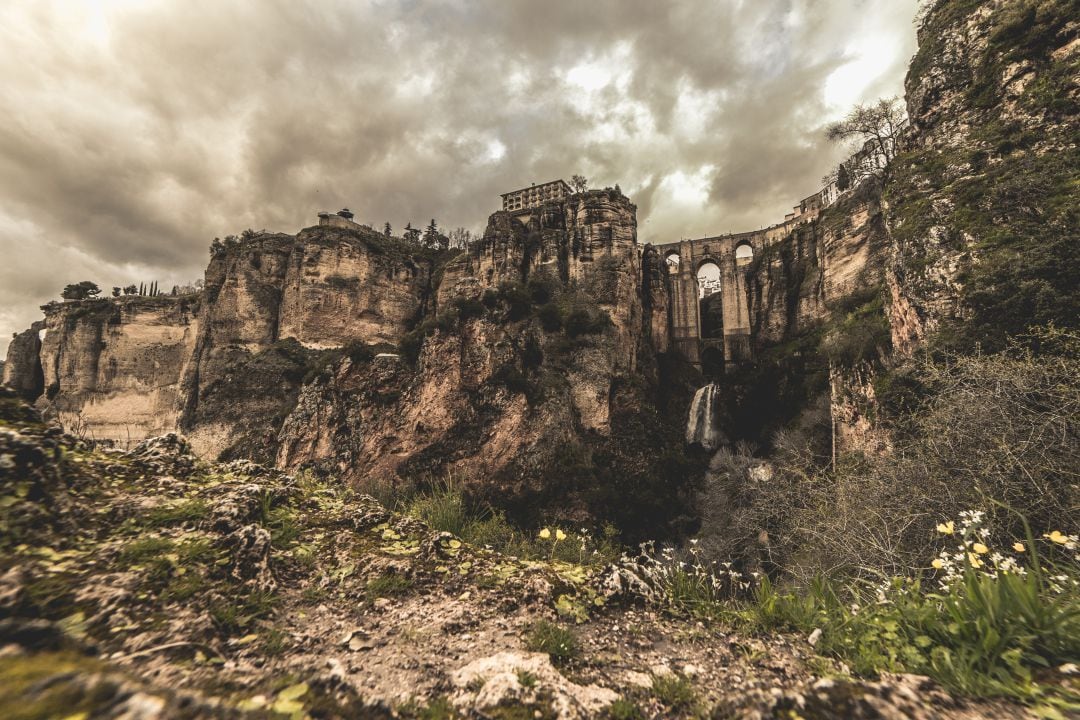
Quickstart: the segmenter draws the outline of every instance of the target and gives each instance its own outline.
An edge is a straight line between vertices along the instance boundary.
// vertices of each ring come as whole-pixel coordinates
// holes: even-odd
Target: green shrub
[[[557,281],[549,277],[542,277],[534,276],[529,279],[527,285],[528,292],[533,303],[539,305],[543,305],[551,301],[556,294],[558,285]]]
[[[479,300],[473,298],[459,297],[454,299],[454,306],[457,310],[459,316],[463,321],[476,317],[482,317],[485,313],[486,309],[484,304]]]
[[[645,720],[645,715],[637,703],[626,697],[615,700],[606,710],[606,717],[612,720]]]
[[[556,303],[549,303],[542,306],[538,312],[537,316],[544,330],[548,332],[556,332],[562,329],[563,323],[562,315]]]
[[[532,312],[533,300],[527,288],[519,282],[507,281],[499,285],[499,297],[507,307],[506,319],[510,321],[517,321],[526,318]]]
[[[832,466],[828,444],[790,429],[775,436],[771,462],[773,477],[767,482],[752,482],[749,474],[756,461],[750,452],[721,451],[713,459],[712,479],[699,496],[698,507],[703,509],[702,530],[718,557],[760,562],[764,556],[805,585],[817,574],[832,570],[866,575],[897,575],[928,561],[933,545],[933,527],[942,515],[955,517],[963,510],[982,510],[995,519],[998,533],[1014,535],[1020,531],[1016,517],[1000,509],[1004,505],[1023,513],[1035,526],[1063,528],[1072,524],[1080,494],[1074,479],[1080,462],[1080,377],[1080,337],[1070,331],[1056,331],[1051,339],[1028,338],[1008,351],[994,355],[919,357],[897,367],[876,385],[881,391],[877,423],[891,430],[892,452],[886,456],[842,452]],[[828,427],[827,401],[816,423]],[[769,533],[767,548],[757,541],[763,528]],[[1039,345],[1040,355],[1024,346]]]
[[[1080,575],[1073,561],[1046,565],[1034,554],[1026,573],[990,566],[992,555],[970,551],[977,536],[963,540],[953,579],[934,589],[924,577],[895,578],[885,583],[837,583],[819,579],[804,591],[779,593],[764,581],[748,614],[760,628],[821,632],[816,651],[843,660],[857,675],[874,676],[882,672],[911,672],[929,675],[950,689],[973,696],[1007,695],[1023,702],[1058,704],[1064,702],[1060,688],[1040,678],[1044,671],[1080,657]],[[1025,552],[1033,551],[1036,543],[1028,536]],[[1001,568],[1009,568],[1008,560],[997,560]],[[941,554],[948,560],[952,550]]]
[[[889,323],[884,311],[883,299],[879,296],[844,315],[843,319],[827,330],[821,342],[820,350],[831,362],[847,367],[851,367],[862,361],[874,360],[885,355],[891,347],[891,333]]]
[[[464,540],[469,533],[470,526],[484,518],[483,514],[475,512],[468,504],[462,492],[449,479],[437,484],[426,492],[419,493],[410,500],[405,509],[406,514],[421,520],[434,530],[448,532]]]
[[[359,365],[367,363],[374,359],[375,353],[374,349],[366,343],[362,341],[355,341],[348,344],[344,349],[344,355],[349,358],[354,365]]]
[[[528,629],[525,640],[526,648],[531,651],[548,654],[554,664],[565,664],[578,658],[581,652],[579,644],[575,633],[569,629],[544,620],[538,620],[531,624]]]
[[[579,305],[575,307],[567,314],[564,324],[564,329],[567,336],[571,338],[576,338],[582,335],[599,333],[611,325],[610,317],[606,312],[601,310],[591,311],[587,308]]]

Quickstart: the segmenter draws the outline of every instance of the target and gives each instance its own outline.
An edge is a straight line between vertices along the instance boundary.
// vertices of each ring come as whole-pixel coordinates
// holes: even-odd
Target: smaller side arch
[[[744,266],[752,262],[754,255],[754,249],[750,242],[744,241],[736,245],[735,250],[735,260],[736,266]]]

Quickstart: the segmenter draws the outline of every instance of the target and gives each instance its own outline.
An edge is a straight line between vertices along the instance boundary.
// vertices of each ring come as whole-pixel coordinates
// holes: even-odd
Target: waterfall
[[[697,389],[691,404],[686,429],[686,444],[699,444],[706,449],[711,450],[718,448],[720,438],[720,434],[716,426],[714,411],[714,403],[719,387],[715,384],[710,384]]]

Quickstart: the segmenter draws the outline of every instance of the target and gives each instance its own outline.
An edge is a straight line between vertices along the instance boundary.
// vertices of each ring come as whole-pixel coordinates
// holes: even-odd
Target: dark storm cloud
[[[315,211],[350,206],[364,222],[422,225],[435,216],[442,226],[481,229],[502,191],[580,171],[601,185],[619,183],[638,204],[642,240],[659,240],[767,225],[812,191],[842,152],[821,140],[821,126],[838,113],[834,72],[854,60],[859,88],[845,96],[848,102],[897,91],[913,44],[914,0],[682,0],[321,2],[269,1],[49,2],[15,0],[0,7],[0,98],[8,112],[0,135],[0,330],[22,328],[64,283],[90,277],[104,287],[136,280],[189,281],[202,273],[209,239],[249,227],[292,231],[312,223]]]

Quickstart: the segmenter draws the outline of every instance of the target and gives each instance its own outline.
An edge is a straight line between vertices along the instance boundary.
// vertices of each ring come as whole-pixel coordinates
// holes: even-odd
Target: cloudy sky
[[[638,204],[641,241],[665,241],[754,228],[780,220],[793,203],[812,192],[843,151],[824,142],[821,127],[856,103],[900,92],[907,62],[913,53],[916,0],[131,0],[4,0],[0,7],[0,351],[66,283],[91,278],[103,287],[156,279],[164,288],[202,276],[210,239],[250,227],[293,232],[315,222],[317,210],[350,207],[364,222],[423,225],[434,216],[441,226],[481,230],[503,191],[580,172],[595,186],[618,184]]]

